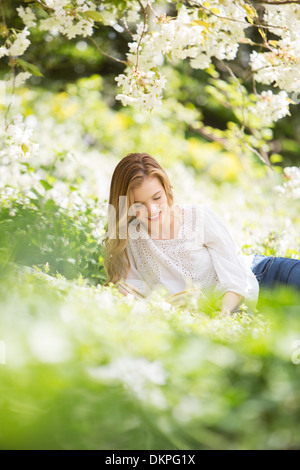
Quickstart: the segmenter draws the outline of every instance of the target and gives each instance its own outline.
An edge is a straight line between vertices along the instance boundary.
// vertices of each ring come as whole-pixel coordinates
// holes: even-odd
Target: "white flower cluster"
[[[275,187],[275,190],[281,195],[285,195],[290,197],[293,199],[300,199],[300,167],[293,166],[291,167],[285,167],[283,171],[284,171],[284,176],[286,181],[284,182],[282,186],[279,185]]]
[[[117,95],[115,98],[121,100],[124,106],[129,105],[139,106],[145,109],[152,109],[157,104],[161,102],[162,96],[162,90],[165,86],[166,80],[164,77],[157,76],[157,73],[150,71],[146,72],[136,71],[134,66],[127,75],[121,74],[115,78],[119,86],[123,87],[123,93]]]
[[[156,398],[164,399],[162,395],[158,397],[152,394],[149,388],[152,384],[157,385],[164,385],[166,382],[166,373],[161,363],[157,361],[151,362],[144,358],[121,357],[117,359],[110,364],[96,368],[89,368],[88,371],[89,375],[95,379],[104,382],[119,381],[123,382],[125,386],[135,394],[140,400],[147,401],[149,400],[157,404]]]
[[[11,93],[14,87],[19,87],[23,85],[27,79],[31,77],[32,74],[29,72],[21,72],[12,76],[8,75],[8,77],[4,80],[0,80],[0,106],[2,105],[6,107],[6,108],[15,101],[15,95],[12,95]]]
[[[133,1],[132,2],[128,2],[128,4],[126,14],[127,18],[126,18],[128,23],[136,23],[139,21],[140,15],[141,5],[139,2]]]
[[[3,129],[1,139],[3,145],[4,142],[4,147],[0,153],[0,157],[2,157],[2,163],[7,164],[11,161],[23,159],[23,160],[27,158],[27,155],[31,156],[37,152],[39,145],[35,143],[31,140],[33,129],[26,127],[21,114],[16,114],[13,119],[13,122],[7,126],[6,130]]]
[[[30,33],[26,26],[23,31],[19,32],[12,31],[12,33],[6,41],[5,46],[0,46],[0,58],[5,56],[16,57],[21,56],[26,51],[30,44],[30,40],[26,38]]]
[[[195,9],[187,9],[183,4],[181,7],[176,18],[170,18],[163,15],[157,19],[156,31],[152,31],[144,37],[142,41],[141,62],[142,68],[152,66],[157,63],[161,63],[161,54],[168,55],[174,61],[190,58],[190,63],[193,68],[206,68],[210,63],[212,56],[222,59],[227,59],[232,60],[236,55],[238,47],[238,43],[244,36],[244,29],[248,26],[245,21],[246,14],[245,10],[239,8],[229,0],[224,0],[220,6],[218,1],[211,2],[213,8],[214,4],[219,5],[218,14],[220,16],[225,15],[239,21],[233,23],[224,21],[220,18],[213,16],[208,16],[203,20],[198,18],[198,11]],[[143,24],[139,24],[137,33],[134,37],[136,42],[130,44],[131,49],[135,54]],[[132,60],[130,54],[128,59]]]
[[[205,28],[201,25],[196,24],[192,25],[193,15],[189,14],[185,6],[182,6],[178,13],[177,18],[173,19],[162,18],[158,25],[158,30],[146,35],[142,43],[141,60],[142,68],[151,66],[161,63],[161,54],[165,55],[169,54],[171,59],[175,61],[179,59],[184,59],[188,57],[195,57],[199,48],[203,46],[204,39],[203,32]],[[135,43],[131,43],[131,51],[136,50],[143,24],[138,25],[137,35],[134,35]],[[129,55],[129,59],[132,60],[132,56]]]
[[[236,56],[239,41],[244,37],[244,30],[247,26],[245,19],[247,15],[246,11],[238,5],[233,4],[230,0],[223,0],[222,5],[216,0],[211,2],[211,7],[218,6],[218,16],[226,15],[238,21],[226,22],[221,18],[214,16],[205,17],[205,21],[199,19],[197,9],[191,8],[187,9],[183,4],[179,10],[176,18],[168,17],[164,14],[156,18],[156,30],[149,30],[148,25],[140,22],[137,26],[137,32],[133,36],[134,42],[129,43],[130,51],[127,55],[128,63],[133,64],[138,63],[139,73],[150,74],[154,78],[153,68],[162,65],[166,54],[174,63],[189,57],[192,68],[206,68],[210,65],[212,56],[222,59],[232,60]],[[117,99],[121,99],[123,104],[141,104],[149,108],[160,103],[161,97],[159,92],[154,96],[142,98],[142,94],[149,94],[148,90],[140,86],[134,86],[139,90],[138,97],[132,97],[132,89],[136,79],[128,67],[127,72],[127,80],[124,74],[116,78],[118,85],[123,85],[123,93],[117,96]],[[155,84],[154,88],[164,88],[160,78]],[[131,10],[135,19],[139,11],[137,7]]]
[[[19,15],[26,27],[30,28],[36,26],[36,22],[37,20],[35,14],[31,8],[29,7],[24,8],[24,7],[21,6],[16,9]]]
[[[255,73],[255,79],[261,83],[270,84],[274,83],[274,85],[291,92],[298,92],[300,87],[300,77],[299,73],[300,61],[300,5],[293,4],[289,5],[264,5],[266,12],[264,16],[264,21],[273,26],[270,31],[278,37],[278,40],[272,43],[273,47],[269,51],[260,53],[253,51],[250,57],[250,62],[252,69]]]
[[[274,93],[270,90],[267,91],[263,91],[259,97],[255,105],[248,107],[247,112],[252,113],[257,116],[261,117],[263,121],[263,126],[266,127],[272,126],[273,123],[280,119],[289,114],[289,99],[286,91],[281,91],[277,94],[272,94]]]
[[[49,31],[55,34],[60,33],[71,39],[79,35],[84,37],[93,35],[94,17],[98,14],[104,25],[112,26],[118,31],[124,31],[117,21],[136,25],[136,33],[132,35],[127,56],[128,65],[124,73],[115,78],[122,90],[116,97],[124,105],[140,106],[146,109],[151,109],[156,105],[161,103],[162,93],[167,81],[159,71],[166,57],[174,63],[188,58],[193,69],[205,69],[210,65],[213,57],[222,60],[233,60],[236,56],[240,43],[245,40],[245,30],[250,26],[251,18],[255,16],[255,10],[245,0],[210,0],[206,2],[194,0],[187,6],[179,4],[177,15],[173,17],[167,16],[168,4],[173,2],[156,2],[152,0],[128,0],[125,11],[112,1],[99,4],[93,0],[44,0],[39,7],[43,7],[48,16],[40,18],[37,8],[20,6],[16,10],[26,26],[22,32],[12,31],[0,49],[0,59],[5,56],[17,57],[22,55],[30,45],[28,28],[36,26],[42,31]],[[265,10],[264,21],[271,25],[268,30],[277,35],[278,40],[269,41],[267,52],[251,52],[250,63],[256,79],[265,84],[273,84],[289,92],[298,92],[300,88],[300,6],[296,4],[286,5],[264,5]],[[280,92],[276,98],[266,95],[257,104],[258,111],[267,111],[267,122],[272,122],[287,114],[285,95]],[[283,104],[282,112],[275,107]]]
[[[15,194],[18,198],[19,190],[28,190],[36,185],[40,178],[39,172],[24,172],[24,163],[28,163],[38,152],[40,146],[32,140],[33,129],[26,125],[21,114],[16,114],[12,122],[7,127],[1,122],[0,135],[0,185],[2,197],[9,197]]]
[[[3,84],[8,88],[12,88],[14,84],[15,87],[19,87],[23,85],[27,79],[28,79],[33,75],[29,72],[21,72],[17,74],[13,80],[13,78],[9,78],[8,80],[3,81]]]
[[[207,24],[203,44],[198,50],[196,57],[190,61],[191,67],[204,69],[209,66],[212,56],[220,60],[233,60],[236,56],[240,43],[245,36],[244,31],[249,25],[246,21],[247,13],[244,7],[244,1],[234,2],[230,0],[225,0],[221,2],[218,0],[209,1],[209,10],[216,13],[208,16],[203,23]]]
[[[116,6],[112,4],[108,5],[110,6],[106,5],[100,5],[100,11],[102,19],[103,24],[107,26],[113,26],[117,24],[118,20],[117,15],[118,17],[118,12]]]
[[[44,0],[44,4],[52,10],[48,18],[40,20],[38,29],[52,32],[53,33],[60,33],[64,35],[70,40],[78,35],[85,37],[93,34],[94,21],[81,15],[88,10],[96,11],[96,6],[92,1],[84,0],[74,0],[71,6],[69,0]]]

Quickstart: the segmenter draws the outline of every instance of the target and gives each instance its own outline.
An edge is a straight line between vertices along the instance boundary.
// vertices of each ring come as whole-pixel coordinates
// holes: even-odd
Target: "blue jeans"
[[[300,260],[283,257],[268,256],[262,255],[254,255],[251,270],[255,275],[259,283],[260,287],[274,288],[278,284],[288,285],[295,287],[300,293]]]

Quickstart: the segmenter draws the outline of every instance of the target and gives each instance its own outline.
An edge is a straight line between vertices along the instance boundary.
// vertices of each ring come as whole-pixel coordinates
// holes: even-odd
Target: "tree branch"
[[[54,11],[54,9],[50,7],[48,7],[48,6],[44,4],[42,0],[37,0],[38,3],[46,10]]]
[[[130,30],[128,26],[127,21],[125,15],[124,16],[122,19],[122,23],[123,22],[125,28],[132,38],[134,36],[132,32]]]
[[[272,167],[268,157],[266,153],[264,152],[263,151],[263,155],[260,153],[254,148],[248,144],[246,143],[244,143],[245,147],[247,148],[258,156],[259,159],[271,169],[274,171]]]
[[[266,29],[273,28],[280,29],[284,29],[284,26],[277,26],[266,24],[265,25],[261,24],[256,24],[241,20],[225,16],[222,16],[218,14],[213,12],[210,8],[206,7],[202,4],[199,1],[198,5],[200,5],[200,9],[202,9],[208,11],[211,15],[215,16],[220,19],[224,19],[230,21],[246,24],[250,27],[254,27]],[[296,2],[300,4],[300,0]],[[279,2],[274,2],[277,3]]]
[[[228,150],[230,149],[230,144],[228,140],[228,139],[222,137],[218,137],[211,133],[206,130],[205,127],[196,128],[191,125],[188,125],[189,128],[202,136],[207,139],[218,143]]]
[[[223,146],[226,150],[231,151],[232,149],[232,145],[229,140],[223,137],[219,137],[217,136],[205,129],[205,127],[196,128],[191,125],[187,126],[192,130],[196,132],[208,140],[216,142]],[[255,154],[270,170],[274,171],[270,162],[268,156],[264,151],[261,153],[247,143],[244,143],[245,147],[247,148]]]
[[[156,19],[160,18],[159,17],[155,11],[154,10],[151,4],[152,3],[148,3],[148,5],[150,9],[155,16]]]
[[[8,105],[5,115],[4,124],[5,122],[5,130],[7,130],[8,126],[8,115],[14,98],[15,90],[16,73],[15,68],[15,64],[13,59],[12,61],[11,59],[10,64],[12,68],[13,81],[12,94],[11,99]]]
[[[113,57],[108,54],[107,54],[101,50],[96,41],[91,37],[87,38],[92,42],[100,53],[105,56],[111,59],[120,63],[122,63],[126,65],[127,67],[128,63],[128,62],[118,59]]]
[[[143,9],[144,13],[144,21],[143,30],[139,39],[139,41],[137,47],[137,59],[135,67],[135,71],[137,71],[138,67],[139,57],[139,50],[142,39],[145,33],[147,19],[148,7],[148,3],[145,9],[140,1],[139,2],[140,4]]]
[[[243,129],[245,126],[245,94],[243,88],[238,79],[235,75],[230,67],[222,60],[220,61],[229,73],[237,85],[240,91],[242,98],[242,105],[241,110],[242,108],[242,113],[243,119],[241,125],[242,123]]]
[[[300,4],[300,0],[278,0],[280,1],[272,0],[255,0],[256,3],[273,5],[277,5],[294,4]]]
[[[0,0],[0,6],[1,14],[3,21],[4,26],[7,28],[6,20],[5,16],[4,9],[2,2],[2,0]]]

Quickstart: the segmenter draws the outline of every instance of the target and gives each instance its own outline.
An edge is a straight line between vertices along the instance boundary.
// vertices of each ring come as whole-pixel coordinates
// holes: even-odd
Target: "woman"
[[[182,291],[191,286],[197,286],[203,291],[212,291],[221,297],[221,314],[228,314],[238,310],[239,304],[244,303],[250,310],[254,310],[257,304],[260,284],[272,288],[277,282],[292,285],[300,290],[300,261],[287,258],[237,254],[236,247],[230,233],[220,217],[208,205],[190,204],[174,204],[172,186],[166,173],[156,160],[148,153],[130,153],[119,162],[114,171],[111,181],[108,214],[108,223],[104,241],[106,252],[104,267],[108,276],[106,284],[117,283],[122,278],[147,296],[153,289],[162,285],[169,290],[171,294]],[[119,290],[125,294],[120,285]]]

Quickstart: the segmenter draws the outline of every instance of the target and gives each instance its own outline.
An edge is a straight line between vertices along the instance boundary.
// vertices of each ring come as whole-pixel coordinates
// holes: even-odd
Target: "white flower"
[[[28,28],[36,26],[36,17],[34,13],[30,7],[26,7],[25,10],[23,6],[16,8],[17,11],[19,16],[21,17],[24,23]]]
[[[300,167],[293,166],[291,167],[285,167],[283,170],[285,180],[282,186],[278,185],[274,188],[279,195],[285,195],[287,198],[296,199],[300,198]]]
[[[62,8],[68,4],[68,0],[44,0],[44,4],[51,8],[55,9]]]
[[[300,58],[300,5],[264,5],[265,14],[263,20],[267,23],[275,27],[268,29],[279,37],[277,45],[270,51],[262,53],[252,52],[250,59],[250,63],[256,80],[266,84],[274,83],[277,86],[290,92],[298,92],[300,87],[300,78],[299,74]]]
[[[135,2],[131,2],[128,6],[127,15],[127,22],[130,23],[137,23],[139,16],[140,10],[141,8],[139,4]]]
[[[31,157],[37,153],[39,146],[31,140],[33,129],[26,127],[23,121],[23,117],[20,113],[14,116],[13,122],[8,125],[6,130],[2,133],[2,141],[5,145],[1,153],[9,161],[15,161],[21,159]]]
[[[15,80],[12,79],[14,78],[10,78],[6,83],[7,87],[13,87],[13,81],[16,88],[23,85],[27,79],[31,77],[33,75],[29,72],[20,72],[20,73],[16,75]]]
[[[2,46],[0,48],[0,59],[3,57],[8,55],[8,49],[6,47]]]
[[[284,175],[289,179],[295,179],[299,181],[300,181],[300,172],[298,167],[294,166],[292,167],[285,167],[283,171],[284,171]]]
[[[129,105],[140,106],[146,109],[150,109],[161,103],[162,91],[166,83],[166,79],[162,77],[158,78],[154,71],[145,72],[137,71],[133,68],[127,75],[121,74],[114,79],[118,82],[118,86],[123,86],[123,93],[116,96],[116,99],[121,100],[124,106]]]
[[[64,0],[63,1],[53,0],[48,0],[44,2],[53,10],[48,18],[40,20],[39,29],[49,31],[53,33],[60,33],[64,35],[69,39],[71,39],[77,36],[91,36],[93,33],[93,20],[82,17],[82,13],[88,10],[96,10],[96,5],[92,2],[84,0],[77,0],[76,4],[77,4],[76,8],[72,10],[72,15],[68,14],[68,8],[63,8],[68,6],[69,2]]]
[[[23,54],[30,44],[30,42],[27,38],[27,36],[31,33],[27,30],[26,26],[23,31],[19,33],[16,33],[16,37],[14,41],[10,47],[8,49],[8,55],[15,57],[23,55]]]
[[[150,384],[163,385],[166,383],[166,373],[162,365],[159,361],[151,362],[144,358],[121,357],[115,360],[108,365],[103,366],[96,368],[89,368],[88,371],[89,375],[94,378],[101,381],[108,382],[117,380],[122,382],[130,389],[142,400],[147,400],[149,397],[149,392],[148,388]]]
[[[275,94],[270,90],[266,91],[263,91],[257,101],[254,105],[248,107],[248,112],[260,117],[265,127],[269,127],[275,122],[285,116],[289,114],[289,104],[287,92],[283,90],[278,93],[279,94]]]

